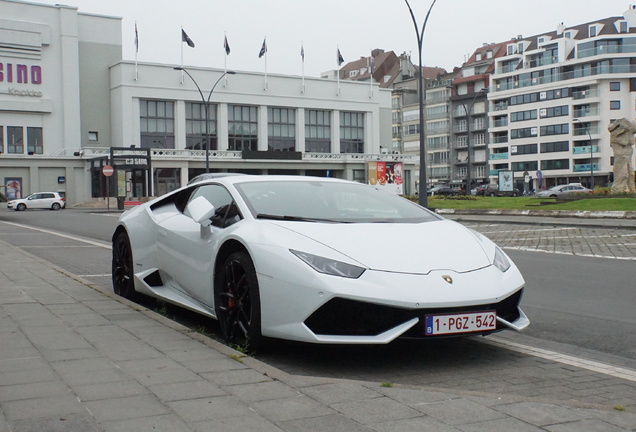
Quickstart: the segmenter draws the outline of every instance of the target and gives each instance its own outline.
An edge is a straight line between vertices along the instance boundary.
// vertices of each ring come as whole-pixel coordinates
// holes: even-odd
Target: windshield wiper
[[[260,213],[256,215],[256,219],[266,219],[273,220],[290,221],[313,222],[343,223],[347,223],[348,222],[337,220],[317,218],[311,218],[295,216],[284,215],[280,215],[264,214]]]

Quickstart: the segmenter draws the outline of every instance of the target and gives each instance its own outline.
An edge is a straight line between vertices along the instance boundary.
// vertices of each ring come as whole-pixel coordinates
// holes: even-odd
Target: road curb
[[[493,215],[516,216],[532,216],[543,217],[566,218],[608,219],[636,219],[636,211],[576,211],[554,210],[518,210],[496,209],[435,209],[435,212],[442,215]]]

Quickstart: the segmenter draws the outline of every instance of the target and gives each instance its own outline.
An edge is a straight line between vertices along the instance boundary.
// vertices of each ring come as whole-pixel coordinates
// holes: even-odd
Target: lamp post
[[[206,99],[200,87],[197,82],[189,72],[188,70],[182,67],[174,67],[173,69],[185,72],[195,85],[201,97],[202,101],[204,105],[205,117],[205,141],[206,139],[205,154],[206,158],[205,165],[205,172],[210,173],[209,162],[210,143],[209,136],[209,105],[211,96],[215,88],[224,76],[228,74],[232,75],[237,73],[234,71],[225,71],[217,80],[212,87]]]
[[[578,123],[583,127],[584,127],[588,135],[590,146],[590,173],[591,177],[590,180],[590,189],[594,190],[594,177],[593,156],[593,148],[591,134],[588,126],[585,126],[583,122],[579,119],[573,119],[573,121]]]
[[[471,139],[470,135],[471,131],[470,128],[472,111],[477,97],[484,94],[487,89],[483,88],[477,92],[476,92],[468,108],[465,103],[461,101],[461,104],[464,108],[467,118],[467,164],[466,187],[466,195],[470,195],[472,178],[471,173],[471,154],[470,143]]]
[[[419,130],[420,144],[419,148],[420,154],[420,163],[419,192],[418,203],[424,207],[428,207],[427,198],[427,184],[426,161],[425,128],[424,105],[424,92],[422,72],[423,66],[422,59],[423,37],[427,22],[432,9],[437,0],[434,0],[428,10],[421,31],[419,28],[413,11],[408,0],[405,0],[411,16],[414,25],[418,43],[419,61],[418,81],[419,97],[419,122],[420,132]]]

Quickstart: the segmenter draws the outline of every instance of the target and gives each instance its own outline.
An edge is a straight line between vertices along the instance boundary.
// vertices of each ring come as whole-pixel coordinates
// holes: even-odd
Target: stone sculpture
[[[632,122],[624,118],[621,118],[614,121],[608,128],[610,135],[610,144],[612,148],[614,156],[614,182],[612,188],[612,193],[636,192],[634,177],[633,157],[634,135],[636,132],[636,125]]]

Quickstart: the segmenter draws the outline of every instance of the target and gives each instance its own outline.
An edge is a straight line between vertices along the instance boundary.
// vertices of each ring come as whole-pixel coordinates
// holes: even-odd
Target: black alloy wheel
[[[51,209],[55,211],[60,210],[61,206],[59,203],[53,203],[51,207]]]
[[[17,205],[16,209],[19,211],[25,211],[27,207],[26,206],[24,203],[21,203]]]
[[[231,254],[226,260],[221,268],[215,293],[215,299],[216,311],[222,334],[227,343],[243,348],[254,350],[260,347],[262,343],[261,326],[260,297],[257,277],[253,262],[248,253],[240,251]]]
[[[135,295],[133,275],[133,265],[132,252],[128,236],[124,231],[118,234],[113,243],[112,252],[112,278],[114,293],[128,299],[132,299]]]

